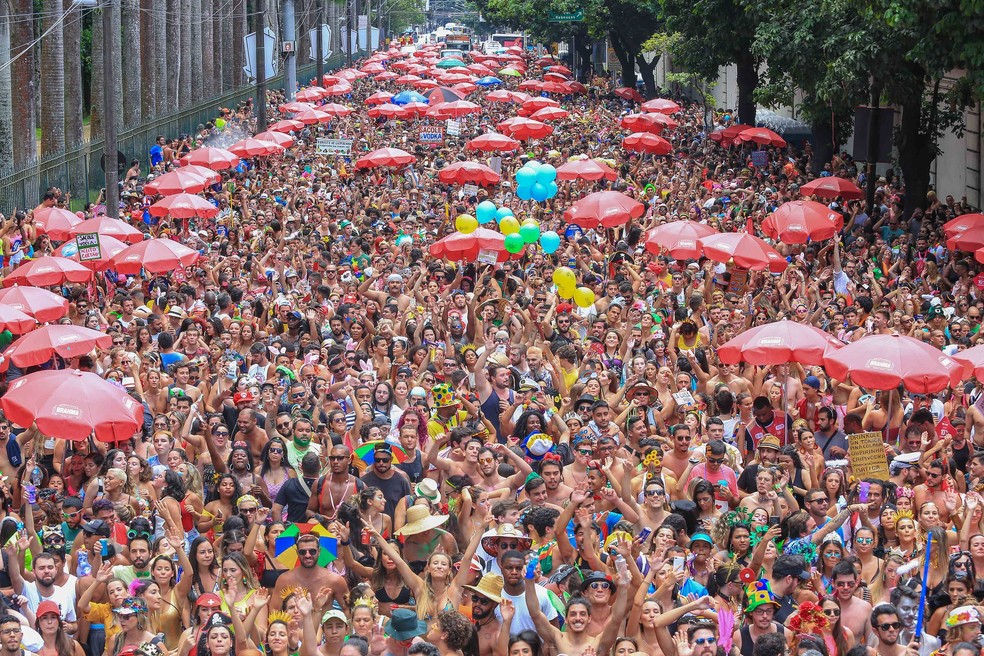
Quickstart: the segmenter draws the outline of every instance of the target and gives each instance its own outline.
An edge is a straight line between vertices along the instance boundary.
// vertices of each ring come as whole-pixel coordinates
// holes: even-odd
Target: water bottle
[[[624,578],[627,573],[627,563],[625,559],[622,554],[618,554],[615,559],[616,569],[620,578]]]
[[[40,485],[43,481],[44,476],[42,470],[37,466],[35,466],[31,474],[30,478],[31,482],[35,487]]]
[[[79,578],[87,576],[91,574],[92,570],[91,564],[88,560],[87,551],[83,550],[79,550],[77,554],[77,559],[78,563],[77,570],[77,575]]]

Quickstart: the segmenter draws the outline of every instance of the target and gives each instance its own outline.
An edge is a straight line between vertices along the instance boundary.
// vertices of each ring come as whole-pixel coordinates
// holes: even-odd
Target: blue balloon
[[[547,185],[555,180],[557,173],[555,168],[549,164],[543,164],[538,169],[536,179],[539,184]]]
[[[492,202],[487,200],[478,204],[475,214],[479,224],[485,224],[494,220],[496,216],[496,205]]]
[[[516,181],[518,186],[531,186],[536,180],[536,172],[528,167],[523,167],[516,172]]]
[[[545,201],[548,197],[548,190],[546,186],[538,182],[532,186],[531,194],[534,201],[540,202]]]
[[[513,216],[513,212],[510,208],[506,207],[501,207],[496,210],[495,217],[498,220],[500,220],[506,216]]]
[[[520,199],[525,201],[533,199],[532,192],[532,185],[521,185],[517,187],[516,194]]]
[[[558,192],[558,187],[556,182],[551,182],[547,185],[548,191],[548,198],[552,198],[556,196]]]
[[[548,231],[541,234],[540,241],[543,251],[547,254],[551,254],[557,251],[560,246],[561,242],[559,235],[553,231]]]

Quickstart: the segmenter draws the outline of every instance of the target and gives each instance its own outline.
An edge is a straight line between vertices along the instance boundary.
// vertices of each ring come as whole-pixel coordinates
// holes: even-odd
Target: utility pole
[[[266,109],[266,85],[265,52],[265,10],[266,0],[256,0],[254,20],[254,32],[256,36],[255,42],[256,60],[256,91],[257,101],[256,105],[257,117],[257,133],[265,131],[267,126]]]
[[[373,49],[371,36],[372,24],[371,20],[372,0],[365,0],[366,8],[366,52],[371,53]]]
[[[324,67],[323,54],[324,48],[323,37],[324,11],[324,5],[323,0],[316,0],[316,42],[315,46],[316,56],[316,75],[317,85],[323,85]]]
[[[352,33],[356,31],[352,29],[354,23],[352,18],[353,14],[353,5],[356,0],[346,0],[346,23],[345,34],[346,54],[347,64],[351,67],[354,49]]]
[[[119,204],[118,171],[117,94],[118,74],[112,69],[116,57],[114,36],[121,25],[114,25],[114,5],[118,4],[119,0],[112,0],[102,7],[103,47],[104,51],[102,72],[104,88],[103,96],[104,106],[103,111],[104,141],[103,156],[105,175],[105,197],[106,215],[112,218],[118,218]]]
[[[285,96],[287,101],[294,101],[297,86],[296,71],[296,34],[294,4],[294,0],[283,0],[283,42],[291,44],[295,49],[285,53]]]

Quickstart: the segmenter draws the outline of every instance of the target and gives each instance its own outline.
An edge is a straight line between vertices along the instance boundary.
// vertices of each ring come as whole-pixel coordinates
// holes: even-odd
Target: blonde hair
[[[436,606],[437,600],[432,587],[432,582],[429,567],[433,559],[439,556],[447,559],[449,566],[449,577],[451,576],[450,572],[451,558],[448,554],[442,551],[438,551],[433,553],[428,557],[426,566],[422,577],[424,585],[421,588],[421,594],[417,597],[416,611],[419,619],[429,620],[435,618],[438,614]]]

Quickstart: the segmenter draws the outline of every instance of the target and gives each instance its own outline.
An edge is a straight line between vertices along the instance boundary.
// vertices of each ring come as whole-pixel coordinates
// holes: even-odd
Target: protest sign
[[[345,139],[318,138],[316,142],[316,150],[317,154],[327,155],[334,154],[350,154],[352,149],[353,140]]]
[[[883,444],[882,434],[878,432],[866,432],[848,435],[849,451],[854,476],[859,480],[867,478],[876,478],[882,480],[889,480],[889,474],[888,463]]]
[[[93,261],[101,259],[101,250],[98,233],[83,233],[76,236],[76,241],[78,248],[79,262]]]

